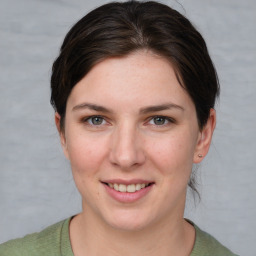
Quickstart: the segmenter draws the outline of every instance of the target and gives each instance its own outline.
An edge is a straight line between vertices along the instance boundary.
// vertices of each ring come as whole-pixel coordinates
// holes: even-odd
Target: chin
[[[119,230],[125,232],[133,232],[140,231],[146,228],[147,226],[147,224],[145,223],[136,221],[136,222],[133,220],[129,221],[125,220],[120,220],[110,223],[111,227],[117,230]]]
[[[146,228],[152,224],[153,220],[151,215],[151,219],[140,212],[131,212],[131,210],[123,210],[116,213],[111,213],[105,220],[108,224],[110,226],[115,229],[117,229],[125,232],[125,231],[129,232],[142,230]]]

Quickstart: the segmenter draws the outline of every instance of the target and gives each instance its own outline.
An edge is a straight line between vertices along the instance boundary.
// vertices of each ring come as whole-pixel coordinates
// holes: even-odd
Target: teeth
[[[135,186],[134,184],[130,184],[132,185],[128,185],[127,188],[127,192],[130,192],[131,193],[136,191]]]
[[[119,185],[118,191],[122,192],[126,192],[127,188],[126,190],[126,185],[120,184]]]
[[[133,193],[142,189],[149,185],[150,184],[144,184],[146,183],[140,184],[132,184],[128,185],[120,184],[116,184],[108,183],[108,186],[112,188],[117,191],[122,192],[126,192]]]
[[[136,191],[141,189],[142,185],[141,187],[142,184],[136,184]]]
[[[119,188],[118,184],[114,184],[113,186],[116,191],[120,191],[118,190]]]

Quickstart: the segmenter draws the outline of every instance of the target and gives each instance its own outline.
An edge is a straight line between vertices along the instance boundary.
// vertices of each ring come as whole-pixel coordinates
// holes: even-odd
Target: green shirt
[[[55,224],[49,227],[38,233],[34,233],[21,238],[9,241],[0,245],[0,256],[67,256],[74,256],[73,254],[69,237],[69,225],[71,218],[65,220]],[[195,242],[194,247],[190,256],[236,256],[232,252],[222,245],[214,238],[212,236],[201,230],[195,225],[194,225],[196,232],[196,238]]]

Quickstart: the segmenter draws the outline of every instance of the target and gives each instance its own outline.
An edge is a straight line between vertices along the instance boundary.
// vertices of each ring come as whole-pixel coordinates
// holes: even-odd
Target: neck
[[[139,255],[155,256],[158,255],[165,256],[174,255],[178,256],[189,255],[193,248],[195,233],[194,228],[180,216],[171,216],[168,221],[169,222],[156,223],[151,226],[144,229],[132,231],[127,231],[114,228],[100,220],[87,208],[87,209],[78,215],[71,221],[70,228],[71,245],[75,256],[96,255],[101,255],[103,251],[105,256],[109,256],[124,255],[122,256]]]

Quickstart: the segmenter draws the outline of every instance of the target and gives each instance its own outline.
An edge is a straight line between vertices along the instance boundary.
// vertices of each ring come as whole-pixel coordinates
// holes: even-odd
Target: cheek
[[[78,173],[81,175],[86,175],[90,176],[90,174],[94,173],[99,169],[103,162],[104,157],[106,154],[106,146],[104,140],[100,140],[91,136],[81,136],[77,135],[79,136],[74,136],[67,141],[67,148],[72,169],[74,173]]]
[[[160,170],[166,174],[172,175],[177,172],[177,174],[182,173],[190,174],[193,162],[194,144],[191,139],[189,134],[184,133],[179,134],[171,135],[156,141],[152,141],[151,145],[148,145],[148,151],[151,157],[150,157],[154,162],[154,164],[158,166]]]
[[[106,146],[104,146],[104,141],[98,139],[85,136],[77,136],[67,141],[67,147],[74,181],[78,190],[84,199],[86,198],[89,200],[88,198],[99,197],[98,184],[100,172],[104,163],[104,159],[106,154]]]

